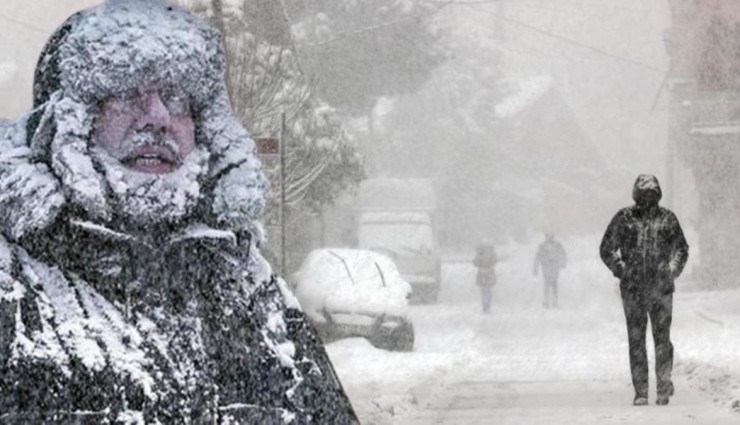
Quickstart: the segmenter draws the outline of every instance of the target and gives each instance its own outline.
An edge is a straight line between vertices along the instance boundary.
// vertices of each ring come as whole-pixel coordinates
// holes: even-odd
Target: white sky
[[[8,81],[0,80],[0,113],[0,117],[14,119],[30,107],[33,72],[38,55],[44,44],[53,31],[70,15],[76,11],[100,3],[94,0],[36,0],[32,1],[16,0],[3,0],[0,9],[0,64],[15,62],[15,72],[10,76]]]

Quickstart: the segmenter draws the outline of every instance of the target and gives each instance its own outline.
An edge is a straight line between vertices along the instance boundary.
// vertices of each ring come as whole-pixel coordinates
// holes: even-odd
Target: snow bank
[[[674,303],[674,347],[676,352],[675,367],[676,373],[686,375],[692,385],[708,395],[716,402],[740,413],[740,288],[735,290],[704,292],[688,292],[678,294]]]

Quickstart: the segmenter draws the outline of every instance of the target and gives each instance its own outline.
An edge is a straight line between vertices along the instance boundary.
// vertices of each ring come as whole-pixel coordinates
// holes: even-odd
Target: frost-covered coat
[[[250,139],[231,113],[223,83],[223,58],[218,34],[184,11],[160,1],[113,1],[73,16],[53,35],[38,64],[34,90],[34,110],[14,123],[0,139],[0,287],[0,423],[326,423],[356,423],[355,415],[321,344],[296,301],[260,255],[258,246],[262,238],[257,218],[264,203],[265,182]],[[138,85],[172,80],[189,90],[196,113],[196,142],[208,152],[207,170],[203,173],[192,210],[180,219],[135,226],[123,219],[106,183],[90,158],[90,136],[98,102],[108,96]]]
[[[655,295],[670,294],[675,290],[674,281],[681,273],[688,259],[688,246],[681,227],[674,213],[657,205],[647,208],[641,208],[638,204],[620,210],[611,221],[603,237],[600,247],[600,255],[605,264],[620,281],[621,290],[637,291]],[[644,190],[654,190],[659,198],[663,195],[656,177],[649,175],[641,175],[636,181],[633,191],[633,198],[637,202]]]

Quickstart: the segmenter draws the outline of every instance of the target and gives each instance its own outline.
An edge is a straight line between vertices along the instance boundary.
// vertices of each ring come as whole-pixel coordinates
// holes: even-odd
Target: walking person
[[[544,298],[543,305],[545,308],[558,307],[558,279],[560,270],[566,266],[567,259],[565,250],[562,244],[554,238],[553,234],[547,233],[543,242],[539,246],[535,257],[534,268],[534,275],[536,276],[541,268],[544,281]]]
[[[473,263],[477,270],[476,283],[480,290],[481,296],[482,309],[484,313],[489,313],[491,304],[492,293],[492,289],[496,282],[495,266],[498,260],[493,244],[487,243],[483,243],[478,245]]]
[[[688,246],[680,225],[674,213],[657,205],[663,195],[657,178],[651,175],[645,174],[638,176],[633,189],[634,205],[620,210],[611,221],[603,237],[600,248],[600,257],[615,276],[620,279],[620,288],[627,325],[631,374],[635,393],[633,405],[648,405],[648,367],[645,337],[648,318],[650,319],[656,354],[657,405],[667,405],[675,390],[671,377],[673,362],[673,347],[670,337],[670,330],[672,319],[672,296],[675,288],[674,281],[681,273],[688,258]]]

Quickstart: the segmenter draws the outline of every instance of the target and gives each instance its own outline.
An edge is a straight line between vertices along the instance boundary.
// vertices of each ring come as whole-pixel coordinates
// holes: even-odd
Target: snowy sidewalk
[[[466,381],[453,384],[433,396],[425,403],[424,410],[396,418],[395,423],[412,424],[445,424],[468,425],[481,424],[552,425],[589,424],[669,425],[696,424],[728,425],[739,423],[738,417],[713,405],[710,401],[692,389],[684,382],[676,380],[678,391],[668,406],[656,406],[652,398],[650,406],[636,407],[630,405],[631,390],[623,382],[607,381],[525,382]]]
[[[598,251],[598,241],[586,239],[568,242],[570,262],[562,277],[559,310],[541,308],[542,280],[531,275],[531,259],[536,246],[510,246],[501,249],[501,258],[507,258],[498,268],[499,279],[494,291],[492,314],[481,314],[474,267],[467,261],[450,261],[443,265],[443,285],[439,304],[414,306],[409,311],[417,335],[413,353],[396,353],[378,350],[362,339],[341,340],[326,347],[342,382],[364,425],[448,424],[655,424],[740,424],[740,290],[695,292],[687,291],[690,282],[682,282],[675,297],[672,337],[676,353],[673,376],[677,392],[668,406],[655,406],[654,355],[651,336],[647,338],[650,369],[650,406],[632,407],[633,391],[630,378],[626,330],[617,284],[593,253]]]

